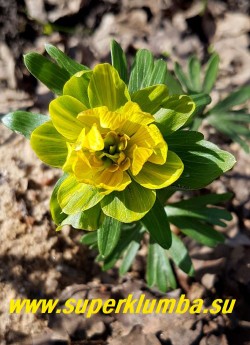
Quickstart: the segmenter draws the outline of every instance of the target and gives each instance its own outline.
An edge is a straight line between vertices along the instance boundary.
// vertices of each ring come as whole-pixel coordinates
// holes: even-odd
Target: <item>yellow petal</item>
[[[102,107],[99,107],[91,109],[85,110],[78,114],[77,119],[83,123],[85,128],[86,127],[91,128],[93,125],[95,123],[99,125],[100,119],[101,114],[109,111],[107,107],[105,106]]]
[[[90,184],[100,189],[105,189],[111,192],[114,190],[120,191],[125,189],[128,184],[132,182],[128,174],[118,167],[116,165],[114,170],[113,168],[113,164],[110,168],[106,168],[102,161],[98,161],[103,165],[95,166],[89,164],[93,163],[91,156],[87,157],[88,153],[81,152],[75,165],[74,169],[74,173],[78,181],[82,183]]]
[[[125,121],[121,124],[120,128],[119,128],[121,132],[127,134],[128,136],[132,136],[133,134],[137,132],[137,131],[141,125],[145,125],[145,126],[153,122],[154,122],[154,117],[150,114],[143,112],[140,108],[137,103],[129,101],[122,107],[117,111],[121,114]]]
[[[106,169],[95,174],[95,184],[98,188],[102,188],[107,189],[113,191],[121,191],[125,189],[131,182],[131,180],[128,174],[120,169],[119,169],[114,172],[110,171]]]
[[[100,126],[103,128],[107,128],[114,131],[118,129],[119,128],[121,128],[125,120],[124,116],[121,114],[117,112],[113,112],[107,111],[105,112],[101,112],[100,115]]]
[[[96,124],[94,124],[90,130],[86,135],[83,142],[83,148],[84,148],[95,151],[99,151],[104,149],[104,141],[101,134],[98,129]]]
[[[180,158],[172,151],[168,151],[168,154],[166,163],[162,165],[159,165],[148,162],[144,164],[143,168],[137,176],[133,176],[134,180],[144,187],[151,189],[160,189],[168,186],[175,182],[179,178],[183,172],[184,166]]]
[[[74,148],[74,145],[71,144],[67,142],[68,153],[66,161],[62,168],[63,171],[71,173],[72,172],[73,172],[74,165],[76,164],[77,158],[77,154]]]
[[[132,151],[132,163],[130,169],[132,173],[134,176],[138,174],[141,170],[143,166],[150,156],[152,155],[153,151],[152,149],[145,148],[134,145],[134,146],[131,151]]]
[[[153,124],[152,124],[148,126],[150,134],[153,139],[155,143],[153,150],[154,151],[152,155],[150,156],[149,161],[150,162],[157,164],[163,164],[166,162],[168,146],[163,137],[161,133],[157,127]]]
[[[151,135],[150,130],[148,126],[140,126],[136,133],[131,137],[129,142],[128,143],[128,148],[130,149],[132,146],[137,145],[138,147],[142,147],[153,148],[155,145],[155,141],[153,137]]]
[[[94,167],[90,164],[89,157],[90,159],[90,155],[89,153],[80,151],[78,154],[77,160],[74,166],[74,173],[78,181],[81,182],[87,183],[94,184],[94,177],[96,173],[100,168]]]

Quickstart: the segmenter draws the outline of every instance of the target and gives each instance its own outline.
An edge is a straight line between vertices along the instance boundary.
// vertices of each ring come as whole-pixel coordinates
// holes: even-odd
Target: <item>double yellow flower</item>
[[[123,222],[131,222],[141,219],[153,206],[156,196],[155,190],[169,186],[179,178],[183,171],[183,164],[181,160],[175,153],[168,150],[168,146],[156,124],[153,114],[160,108],[160,104],[169,97],[166,85],[157,85],[140,90],[130,95],[126,85],[120,78],[117,71],[110,65],[106,63],[97,65],[93,70],[80,72],[72,77],[64,86],[63,95],[57,98],[50,103],[49,111],[51,120],[40,126],[32,133],[31,140],[32,147],[40,159],[52,166],[59,167],[68,175],[59,187],[57,198],[59,204],[63,212],[69,215],[73,215],[82,212],[91,217],[96,217],[100,220],[104,214]],[[98,220],[94,222],[98,228]]]

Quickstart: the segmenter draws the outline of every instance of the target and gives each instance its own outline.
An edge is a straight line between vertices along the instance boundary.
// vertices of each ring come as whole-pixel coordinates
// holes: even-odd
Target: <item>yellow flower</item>
[[[142,218],[153,206],[156,196],[155,190],[169,186],[179,178],[183,170],[183,163],[175,153],[168,150],[168,146],[156,124],[153,114],[160,108],[160,103],[169,98],[166,85],[157,85],[140,90],[130,96],[126,85],[120,78],[116,70],[110,64],[99,64],[91,71],[81,72],[72,77],[65,85],[63,95],[52,101],[49,108],[51,120],[36,129],[31,135],[31,145],[41,160],[48,164],[61,168],[68,175],[59,188],[57,196],[58,202],[64,213],[72,215],[89,210],[99,205],[96,215],[104,214],[124,222],[131,222]]]

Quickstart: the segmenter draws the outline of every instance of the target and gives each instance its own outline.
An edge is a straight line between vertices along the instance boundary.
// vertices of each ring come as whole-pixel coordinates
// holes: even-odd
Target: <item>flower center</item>
[[[116,133],[115,131],[111,131],[103,136],[104,142],[104,149],[96,152],[96,156],[101,159],[106,167],[115,171],[120,167],[123,171],[128,169],[130,166],[130,160],[123,151],[127,148],[128,140],[131,140],[126,134]]]

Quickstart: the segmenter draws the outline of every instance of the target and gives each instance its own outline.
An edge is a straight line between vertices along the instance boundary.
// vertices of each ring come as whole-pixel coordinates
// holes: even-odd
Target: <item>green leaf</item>
[[[32,133],[30,143],[32,148],[40,159],[45,163],[51,166],[56,167],[62,167],[66,160],[68,152],[67,145],[64,137],[59,133],[58,133],[53,124],[51,120],[43,124],[35,129]]]
[[[206,70],[203,84],[202,89],[204,93],[210,93],[215,83],[217,77],[219,64],[219,58],[218,54],[212,54],[207,64],[207,66]]]
[[[174,96],[170,96],[166,101],[161,104],[162,108],[154,115],[157,125],[164,136],[167,136],[176,131],[187,123],[190,119],[193,113],[195,108],[195,104],[189,96],[183,95],[176,95]]]
[[[190,199],[180,201],[180,202],[174,204],[179,206],[178,207],[186,208],[190,208],[190,207],[194,208],[198,208],[203,207],[209,205],[216,205],[222,203],[231,199],[233,195],[233,193],[228,193],[216,194],[212,193],[210,194],[202,195],[191,198],[191,202],[190,203]]]
[[[78,114],[87,109],[86,108],[83,103],[82,103],[75,98],[67,95],[62,96],[58,97],[51,102],[50,101],[49,110],[50,116],[52,120],[55,127],[59,133],[70,141],[76,141],[78,137],[82,130],[83,126],[82,122],[77,118]]]
[[[232,197],[232,193],[225,193],[223,194],[211,194],[195,197],[175,203],[167,205],[165,209],[168,215],[169,222],[177,226],[185,234],[201,243],[212,247],[224,241],[224,236],[213,229],[209,224],[221,226],[226,226],[223,220],[231,220],[232,218],[231,214],[226,209],[219,208],[212,206],[228,200]]]
[[[183,242],[178,236],[173,233],[172,234],[172,244],[168,252],[175,263],[178,267],[190,276],[194,276],[194,269],[187,249]]]
[[[169,205],[165,208],[167,212],[170,222],[170,217],[183,217],[195,219],[199,221],[205,221],[213,225],[216,225],[224,227],[227,225],[220,219],[231,220],[231,214],[225,210],[224,209],[212,208],[193,208],[192,206],[185,208],[179,207],[178,203],[177,205],[173,204],[174,205]],[[190,201],[190,205],[192,201],[192,199],[191,198]]]
[[[156,191],[157,193],[157,197],[159,201],[160,201],[162,205],[165,205],[166,201],[175,193],[175,190],[171,188],[171,185],[170,188],[168,187],[160,189]]]
[[[139,185],[134,181],[128,185],[124,191],[118,192],[113,192],[110,194],[105,196],[101,202],[101,206],[103,211],[106,215],[125,223],[129,223],[140,219],[150,210],[153,205],[155,201],[156,195],[155,191],[144,188]]]
[[[70,58],[59,49],[54,46],[50,44],[45,44],[45,48],[48,54],[56,61],[59,66],[65,70],[71,75],[73,75],[79,71],[88,70],[89,68],[81,64]]]
[[[220,243],[222,243],[226,240],[222,234],[215,230],[210,226],[206,224],[204,224],[194,219],[193,219],[186,217],[175,217],[174,220],[172,216],[171,220],[171,224],[172,223],[180,229],[184,234],[202,244],[211,247],[213,247]]]
[[[141,228],[141,224],[137,224],[136,227],[122,231],[121,234],[120,238],[117,245],[112,252],[104,261],[103,270],[107,270],[113,267],[118,259],[121,257],[124,252],[133,241],[138,241],[140,242],[144,232]]]
[[[121,79],[127,84],[128,82],[128,78],[127,63],[126,56],[123,51],[120,45],[114,40],[112,40],[111,43],[111,56],[112,64],[114,67],[118,72]]]
[[[120,275],[124,275],[130,268],[133,262],[140,247],[140,243],[142,238],[142,232],[140,232],[138,231],[135,235],[135,236],[128,246],[124,254],[122,262],[119,269],[119,273]]]
[[[129,82],[129,91],[132,95],[135,92],[144,88],[158,84],[161,84],[165,83],[167,73],[167,69],[166,64],[163,60],[158,60],[154,62],[153,56],[151,52],[145,49],[140,49],[137,53],[133,64]]]
[[[148,85],[164,84],[166,80],[167,74],[167,66],[165,61],[161,59],[157,59],[159,60],[155,60],[153,69],[149,75],[148,82],[147,80]]]
[[[57,182],[52,193],[50,201],[50,209],[53,221],[58,225],[57,231],[61,229],[65,225],[70,225],[76,229],[95,230],[99,227],[99,223],[101,219],[101,212],[100,205],[95,206],[92,208],[84,212],[73,214],[75,215],[68,215],[63,212],[61,207],[58,201],[58,192],[61,185],[65,180],[69,176],[65,173]]]
[[[97,231],[93,231],[83,235],[80,240],[80,243],[87,245],[91,245],[97,243]]]
[[[129,81],[129,91],[131,94],[150,85],[148,85],[148,82],[149,74],[152,70],[154,65],[154,62],[152,53],[147,50],[143,49],[142,49],[137,52],[135,59],[133,63]]]
[[[158,199],[157,198],[154,204],[154,205],[151,209],[144,217],[141,221],[145,226],[154,240],[156,242],[162,247],[166,249],[170,248],[172,240],[171,233],[172,235],[169,225],[168,218],[164,209],[164,208]]]
[[[200,92],[201,90],[201,65],[199,60],[194,56],[193,56],[189,59],[188,64],[189,76],[192,86],[192,90],[196,92]]]
[[[166,85],[165,85],[159,84],[161,85],[156,85],[147,87],[136,92],[131,95],[131,100],[139,105],[142,110],[148,113],[153,114],[157,111],[158,111],[161,106],[161,105],[168,97],[168,90]]]
[[[97,65],[93,70],[93,73],[91,77],[88,89],[89,100],[91,107],[107,106],[110,111],[116,110],[125,104],[130,98],[127,88],[126,84],[121,80],[117,71],[114,67],[107,63]]]
[[[211,103],[211,97],[207,94],[200,93],[198,94],[191,94],[189,95],[192,100],[194,101],[195,105],[196,106],[194,111],[192,115],[192,118],[194,118],[202,114],[206,106]]]
[[[24,136],[28,139],[30,139],[31,133],[38,127],[49,120],[49,117],[45,115],[36,114],[24,111],[16,111],[7,114],[1,119],[2,123],[8,128],[15,132]]]
[[[105,217],[100,229],[97,230],[97,238],[98,246],[100,254],[103,258],[106,258],[113,250],[116,246],[119,240],[121,232],[121,223],[115,219],[110,217]]]
[[[79,183],[73,175],[69,175],[63,182],[60,187],[58,193],[58,201],[63,211],[64,212],[69,215],[81,212],[91,208],[100,202],[104,195],[100,193],[100,190],[91,185],[86,184],[82,183]]]
[[[170,71],[167,71],[166,79],[165,82],[167,86],[169,91],[169,95],[180,95],[184,94],[184,92],[180,83]]]
[[[66,95],[71,96],[75,98],[82,103],[88,108],[90,108],[89,100],[88,95],[88,91],[87,93],[89,83],[93,72],[89,70],[78,73],[70,78],[65,84],[63,90],[63,95]]]
[[[223,100],[216,104],[209,112],[210,113],[215,113],[226,112],[224,111],[230,109],[233,107],[237,105],[239,105],[245,102],[249,99],[250,99],[250,86],[243,86],[238,90],[232,93]]]
[[[193,120],[189,125],[189,130],[192,131],[197,131],[200,127],[203,121],[203,118],[199,117],[195,117],[195,114]],[[196,111],[195,112],[196,114]]]
[[[243,112],[237,111],[233,112],[233,111],[225,113],[212,113],[207,117],[207,121],[220,132],[226,135],[233,141],[239,143],[244,150],[248,153],[250,151],[248,141],[250,137],[250,131],[247,125],[250,121],[250,114],[246,114]]]
[[[76,229],[91,231],[97,230],[100,226],[102,222],[103,215],[100,207],[100,203],[82,212],[79,212],[68,216],[64,219],[60,225],[61,227],[65,225],[70,225]]]
[[[98,229],[101,223],[102,219],[102,214],[101,209],[99,204],[83,212],[79,212],[72,215],[68,215],[63,212],[61,207],[58,201],[58,192],[60,187],[65,180],[69,176],[65,173],[57,182],[52,193],[50,201],[50,209],[52,218],[58,227],[57,230],[59,230],[65,225],[70,225],[76,229],[86,230],[90,231]]]
[[[150,287],[157,286],[161,292],[166,292],[170,288],[175,289],[177,285],[175,277],[170,263],[165,250],[160,246],[156,243],[151,240],[150,242],[147,263],[146,277],[147,283]]]
[[[57,195],[59,188],[64,180],[67,178],[67,174],[64,174],[57,182],[55,185],[55,186],[51,195],[50,202],[50,210],[52,217],[52,218],[56,225],[60,225],[61,223],[67,216],[65,213],[63,213],[61,208],[59,204],[57,199]]]
[[[184,164],[184,171],[175,184],[178,188],[191,189],[198,189],[203,188],[225,172],[231,169],[235,163],[235,159],[234,156],[227,152],[220,149],[215,145],[203,139],[203,135],[199,132],[187,131],[179,131],[174,133],[166,139],[170,150],[172,150],[180,157]]]
[[[44,84],[53,92],[58,95],[61,95],[63,90],[63,86],[70,77],[70,74],[64,69],[60,67],[43,56],[37,53],[29,53],[24,56],[24,61],[25,65],[29,71],[33,76],[39,80]]]
[[[186,91],[193,89],[188,78],[184,72],[182,68],[179,63],[176,62],[174,67],[174,71],[176,76],[180,82],[182,86],[183,87],[184,87]]]

